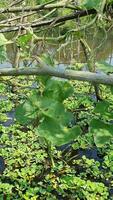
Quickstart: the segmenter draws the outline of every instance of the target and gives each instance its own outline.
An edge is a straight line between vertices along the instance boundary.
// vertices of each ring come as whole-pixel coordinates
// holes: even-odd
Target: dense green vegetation
[[[99,85],[94,82],[91,83],[68,80],[46,75],[42,76],[24,76],[0,77],[0,200],[77,200],[113,200],[113,91],[112,86]],[[97,54],[103,47],[104,42],[107,38],[108,34],[108,30],[112,28],[112,1],[93,0],[86,0],[82,1],[78,1],[78,5],[75,5],[73,1],[66,2],[62,1],[55,1],[50,3],[50,5],[54,3],[66,3],[63,9],[54,8],[54,10],[49,9],[49,16],[46,9],[33,16],[28,17],[31,27],[21,20],[24,25],[18,28],[16,33],[7,35],[7,33],[3,34],[5,25],[1,23],[0,44],[0,60],[2,64],[8,61],[8,45],[13,46],[16,50],[12,64],[18,72],[21,63],[27,71],[33,67],[42,68],[47,65],[51,69],[56,69],[59,63],[59,59],[65,47],[70,47],[70,51],[72,51],[73,40],[79,45],[82,58],[78,59],[79,63],[75,61],[74,54],[68,63],[68,67],[60,70],[81,70],[85,69],[95,74],[98,70],[100,73],[111,74],[113,71],[112,66],[108,64],[103,59],[100,63],[97,58]],[[87,11],[85,16],[76,20],[68,21],[64,24],[56,23],[58,17],[71,14],[78,11],[81,12],[83,10]],[[32,22],[37,16],[43,21],[44,19],[48,20],[55,19],[50,25],[45,28],[42,25],[38,28],[32,26]],[[96,37],[97,32],[101,30],[102,36],[95,47],[87,41],[91,37]],[[36,6],[50,1],[25,1],[25,5]],[[58,44],[57,52],[52,53],[48,47],[48,52],[45,51],[50,44],[53,45]],[[37,53],[36,49],[36,45],[40,45],[40,40],[45,48]],[[7,25],[7,31],[13,31],[12,26]],[[1,20],[9,20],[1,13]],[[93,10],[91,16],[87,14],[89,10]],[[9,2],[5,2],[8,11]],[[74,5],[77,10],[75,11],[71,10]],[[21,6],[22,2],[14,7]],[[4,7],[2,1],[0,7]],[[18,13],[13,17],[19,17]],[[89,31],[93,32],[90,37]]]
[[[102,143],[97,139],[101,137],[106,138],[102,131],[102,135],[98,132],[99,128],[96,124],[93,130],[98,129],[96,133],[88,132],[88,128],[90,119],[98,118],[99,116],[95,114],[96,110],[95,106],[96,102],[93,100],[88,92],[90,86],[87,84],[84,85],[77,82],[71,82],[75,89],[72,97],[68,98],[65,102],[65,107],[69,110],[75,112],[74,117],[75,117],[74,122],[70,120],[68,127],[74,127],[76,123],[81,129],[81,135],[77,137],[75,128],[75,133],[74,137],[78,138],[71,144],[61,146],[62,139],[57,138],[55,134],[58,128],[57,135],[63,137],[65,133],[60,130],[64,119],[62,111],[61,115],[62,119],[59,125],[53,127],[48,120],[46,131],[44,128],[44,120],[41,129],[42,129],[41,133],[52,142],[55,146],[50,146],[47,141],[40,138],[37,129],[38,121],[36,121],[34,116],[28,114],[33,123],[26,127],[19,124],[17,122],[9,127],[5,127],[1,124],[1,146],[0,153],[5,161],[5,170],[1,177],[0,192],[1,190],[1,199],[6,197],[10,199],[77,199],[110,199],[109,192],[112,193],[112,159],[113,145],[111,140],[101,147],[95,147],[97,146],[103,143],[103,138]],[[15,107],[15,103],[17,104],[22,101],[29,103],[24,100],[29,96],[36,99],[37,89],[30,91],[25,88],[24,90],[20,87],[16,88],[15,94],[12,90],[13,85],[9,87],[8,85],[1,84],[1,91],[2,97],[8,96],[7,100],[1,100],[1,121],[5,121],[8,119],[4,117],[4,113],[10,111]],[[55,105],[42,113],[37,113],[45,116],[46,111],[46,117],[53,115],[49,117],[54,117],[56,124],[59,119],[56,119],[54,115],[54,109],[56,105]],[[17,81],[25,83],[27,81],[22,78]],[[21,117],[19,121],[23,119],[23,112],[21,109]],[[107,112],[103,112],[103,118],[107,116]],[[18,117],[20,117],[19,113],[20,105],[17,110]],[[31,111],[27,104],[26,111]],[[34,104],[38,105],[39,101],[38,98],[38,103],[35,99]],[[108,89],[110,98],[113,98]],[[106,131],[103,125],[102,129]],[[59,111],[57,106],[56,112]],[[109,97],[107,101],[111,101]],[[37,115],[33,111],[33,115]],[[69,141],[72,139],[70,135]],[[106,92],[103,95],[105,98]],[[29,87],[31,84],[29,81]],[[66,84],[64,81],[62,84]],[[64,116],[67,118],[64,112]],[[27,121],[21,121],[22,123]]]

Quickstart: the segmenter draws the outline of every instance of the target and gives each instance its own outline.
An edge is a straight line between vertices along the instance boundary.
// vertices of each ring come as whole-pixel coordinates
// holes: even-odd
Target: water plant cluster
[[[112,15],[106,12],[106,8],[112,9],[112,1],[90,0],[84,0],[75,5],[73,1],[69,1],[65,5],[58,1],[56,5],[52,2],[40,1],[42,5],[41,10],[47,6],[54,8],[54,11],[49,19],[57,19],[50,25],[60,25],[56,24],[59,14],[70,14],[69,9],[75,9],[81,13],[82,9],[85,14],[84,20],[76,20],[76,30],[73,23],[67,23],[63,28],[52,27],[52,34],[50,38],[44,34],[48,31],[41,28],[38,33],[33,29],[33,25],[26,28],[26,21],[21,31],[14,37],[9,39],[7,35],[0,33],[0,62],[3,63],[7,61],[8,45],[16,45],[16,53],[13,65],[16,69],[12,69],[11,74],[5,77],[0,75],[0,200],[77,200],[113,200],[113,90],[112,86],[98,85],[98,83],[93,81],[91,83],[74,80],[67,80],[63,78],[58,78],[45,74],[38,76],[34,75],[28,76],[27,70],[33,70],[33,65],[41,71],[47,67],[52,73],[54,68],[59,75],[57,56],[49,53],[36,53],[36,41],[44,43],[45,47],[47,41],[52,43],[59,42],[60,46],[56,51],[61,53],[63,48],[71,43],[75,40],[81,45],[82,53],[84,54],[83,63],[69,62],[67,68],[59,69],[65,73],[66,70],[85,70],[93,74],[102,73],[108,77],[113,72],[112,67],[104,61],[99,62],[96,56],[97,51],[102,45],[102,41],[94,50],[87,41],[86,34],[86,30],[93,25],[93,30],[102,30],[106,40],[107,34],[107,29],[112,26]],[[18,76],[20,62],[26,67],[21,69],[26,71],[26,75]],[[40,15],[41,21],[44,14],[43,21],[48,15],[45,9]],[[61,12],[55,9],[59,7],[67,8]],[[91,16],[87,15],[89,11]],[[55,30],[59,31],[57,35]],[[43,37],[40,36],[43,31]],[[6,12],[3,8],[2,12]],[[31,3],[26,1],[25,3]]]
[[[108,109],[108,104],[105,102],[106,108],[103,112],[102,107],[104,103],[97,103],[88,92],[90,85],[88,84],[83,85],[77,82],[62,82],[62,83],[68,91],[67,96],[61,96],[61,89],[59,97],[59,90],[54,93],[51,88],[48,92],[49,96],[47,98],[46,87],[41,82],[48,84],[52,83],[52,87],[60,87],[61,80],[47,79],[41,78],[40,80],[41,86],[32,90],[32,91],[27,88],[23,89],[19,86],[16,90],[15,94],[12,90],[13,81],[11,86],[1,83],[0,85],[2,98],[0,102],[1,110],[1,123],[0,127],[1,131],[0,153],[2,162],[0,162],[1,183],[0,184],[0,198],[3,199],[60,199],[112,199],[112,184],[113,170],[112,166],[113,156],[112,137],[106,134],[109,133],[105,126],[99,127],[102,123],[99,124],[100,115],[99,108],[101,112],[101,116],[102,120],[107,120],[107,127],[108,129],[108,119],[110,119],[106,110]],[[11,114],[12,110],[15,108],[15,104],[17,108],[16,113],[17,121],[13,124],[4,128],[4,125],[12,116],[7,117],[7,113]],[[50,97],[50,91],[56,97],[51,99],[54,101],[53,106],[48,105],[46,99]],[[109,92],[108,102],[112,101],[112,94],[109,88],[103,90]],[[25,83],[26,81],[23,77],[18,79],[18,83],[22,81]],[[75,87],[70,90],[70,84]],[[98,124],[93,127],[93,121]],[[49,118],[51,119],[48,124],[46,121]],[[31,81],[29,81],[29,86],[31,86]],[[109,130],[113,124],[111,122]],[[98,112],[95,110],[99,107]],[[60,113],[61,109],[65,110]],[[39,79],[35,78],[39,83]],[[60,101],[56,100],[60,97]],[[64,101],[62,105],[62,97]],[[106,92],[102,94],[105,96]],[[73,135],[73,129],[75,134]],[[104,131],[106,135],[103,134]]]

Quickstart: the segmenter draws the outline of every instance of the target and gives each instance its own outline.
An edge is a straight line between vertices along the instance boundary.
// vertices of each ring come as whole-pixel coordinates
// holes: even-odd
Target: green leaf
[[[90,126],[90,132],[93,134],[94,138],[94,139],[96,146],[101,147],[110,141],[110,140],[113,136],[113,125],[106,123],[105,123],[102,121],[97,119],[93,119],[92,121],[91,119]]]
[[[102,3],[102,0],[84,0],[81,5],[81,7],[85,8],[86,9],[93,9],[93,8],[97,10],[99,10]]]
[[[64,125],[68,125],[69,121],[71,121],[72,117],[73,119],[73,114],[65,110],[64,106],[60,102],[54,101],[50,100],[52,99],[46,98],[44,99],[40,102],[40,106],[41,112],[42,112],[44,116],[50,117],[54,119],[60,123],[62,123]],[[43,105],[43,102],[44,104],[46,99],[48,105],[46,106]]]
[[[45,89],[43,95],[50,98],[57,100],[61,102],[71,95],[72,95],[73,91],[73,89],[70,83],[66,81],[63,81],[50,79],[50,80],[47,81]]]
[[[113,119],[113,112],[111,111],[110,113],[110,103],[106,101],[100,101],[102,102],[98,102],[94,110],[95,113],[99,113],[101,116],[107,120]]]
[[[49,117],[46,117],[44,120],[39,126],[36,130],[38,132],[39,136],[43,137],[49,140],[53,144],[58,146],[61,145],[65,144],[73,140],[79,136],[81,132],[80,127],[78,126],[76,126],[72,128],[67,128],[67,127],[60,124],[56,120]]]
[[[33,34],[29,33],[25,35],[23,35],[18,37],[17,42],[21,47],[25,47],[27,45],[29,45],[27,44],[31,41]]]
[[[0,93],[1,93],[5,92],[6,86],[4,83],[0,83]]]
[[[63,104],[59,102],[54,99],[53,99],[46,97],[39,97],[37,93],[35,95],[35,93],[33,94],[28,99],[28,100],[21,105],[19,105],[16,109],[16,118],[20,123],[25,124],[29,123],[30,121],[34,120],[38,117],[40,117],[40,119],[47,116],[53,118],[61,123],[65,125],[68,125],[69,121],[73,118],[73,114],[69,112],[66,111]]]
[[[33,106],[32,102],[28,100],[29,101],[27,101],[24,103],[20,105],[16,108],[15,116],[18,121],[22,124],[27,124],[31,121],[37,117],[37,112],[36,107]]]
[[[108,113],[109,103],[110,102],[104,101],[100,101],[102,102],[98,102],[94,110],[95,113],[100,113],[101,115],[106,113],[107,111]]]
[[[39,76],[38,78],[37,76],[37,81],[39,85],[40,83],[44,85],[42,86],[45,86],[48,80],[52,78],[49,76]]]
[[[34,119],[36,119],[38,115],[39,102],[38,99],[37,93],[33,93],[28,99],[29,100],[27,100],[22,104],[17,107],[15,112],[15,116],[18,121],[22,124],[27,124]]]
[[[52,55],[46,53],[42,54],[43,55],[39,58],[41,59],[43,63],[47,64],[49,66],[53,67],[55,65]]]

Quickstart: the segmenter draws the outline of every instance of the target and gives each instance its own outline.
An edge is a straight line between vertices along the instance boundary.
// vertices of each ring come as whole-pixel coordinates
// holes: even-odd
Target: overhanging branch
[[[54,25],[65,22],[66,21],[78,18],[79,17],[83,17],[88,15],[95,14],[96,12],[96,10],[94,9],[90,9],[92,10],[80,10],[72,14],[63,16],[61,17],[56,17],[49,20],[46,20],[38,22],[33,23],[19,24],[12,24],[14,25],[8,24],[9,25],[5,24],[2,26],[9,26],[8,28],[4,28],[0,30],[0,33],[10,32],[14,31],[18,31],[20,28],[21,26],[21,30],[25,29],[27,27],[37,28],[38,27],[50,25]]]
[[[48,10],[56,8],[66,8],[74,10],[76,9],[76,7],[70,4],[66,4],[66,3],[62,1],[63,2],[53,3],[46,3],[32,7],[31,6],[27,6],[23,8],[22,6],[20,7],[14,7],[4,8],[0,8],[0,13],[15,13],[24,11],[25,12],[37,11],[41,10],[39,11],[44,10]]]
[[[24,76],[30,75],[45,76],[47,75],[62,78],[71,80],[86,81],[92,83],[102,84],[107,85],[113,85],[113,75],[100,74],[89,72],[77,71],[73,70],[69,70],[59,71],[59,70],[55,68],[46,67],[38,68],[40,67],[37,67],[33,68],[27,68],[11,69],[13,68],[7,69],[0,69],[0,76],[15,76],[26,75]]]
[[[74,6],[73,4],[67,3],[64,1],[63,1],[56,3],[51,3],[55,1],[53,0],[52,1],[33,7],[28,6],[23,8],[24,7],[14,7],[4,8],[0,8],[0,13],[10,13],[26,12],[36,12],[44,10],[50,10],[62,8],[63,9],[67,8],[72,9],[73,14],[58,17],[54,17],[50,19],[46,20],[38,21],[34,23],[35,22],[29,22],[25,24],[18,24],[20,23],[12,24],[7,22],[3,24],[0,24],[1,28],[0,33],[10,32],[14,31],[18,31],[21,27],[21,30],[23,30],[27,27],[30,27],[35,28],[43,26],[52,25],[52,26],[61,24],[69,20],[71,20],[82,17],[90,15],[95,14],[97,13],[96,9],[83,10],[78,7],[80,6]],[[105,13],[109,7],[109,6],[113,6],[113,4],[112,2],[108,4],[104,4],[103,9],[102,9]],[[13,19],[9,19],[12,20],[13,22]],[[5,27],[7,28],[2,28]]]

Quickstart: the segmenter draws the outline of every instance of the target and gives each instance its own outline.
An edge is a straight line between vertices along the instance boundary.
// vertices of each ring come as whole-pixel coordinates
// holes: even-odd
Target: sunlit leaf
[[[28,46],[28,44],[31,40],[33,35],[30,33],[28,33],[28,34],[20,36],[19,37],[17,40],[17,42],[21,47],[25,47],[27,44]]]

